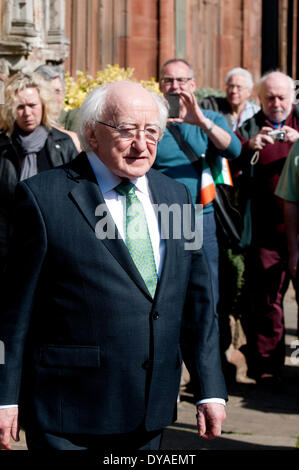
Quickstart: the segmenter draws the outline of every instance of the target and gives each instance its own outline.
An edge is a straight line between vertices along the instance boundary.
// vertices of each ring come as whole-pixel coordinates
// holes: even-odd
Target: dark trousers
[[[162,430],[148,432],[141,428],[130,433],[113,435],[85,435],[63,434],[55,434],[42,432],[29,428],[26,432],[26,439],[28,450],[31,451],[72,450],[89,451],[101,453],[112,450],[117,451],[148,450],[156,451],[160,449],[162,437]]]
[[[209,268],[211,277],[212,291],[215,308],[217,312],[217,308],[219,299],[219,250],[217,237],[216,230],[216,224],[215,219],[214,212],[203,215],[203,250],[205,253]]]
[[[203,250],[206,256],[210,272],[213,298],[219,331],[220,351],[221,349],[222,360],[225,361],[224,354],[230,345],[232,340],[229,319],[229,313],[231,313],[226,307],[225,299],[224,298],[227,290],[231,290],[232,286],[228,283],[229,281],[227,272],[222,271],[227,267],[223,261],[224,259],[223,250],[220,249],[217,233],[217,229],[214,212],[203,215]]]
[[[280,375],[285,359],[285,333],[283,303],[284,297],[289,285],[290,279],[287,267],[287,254],[282,244],[280,248],[274,249],[270,249],[259,247],[251,251],[248,258],[247,269],[249,266],[248,291],[248,305],[251,305],[251,311],[247,312],[247,323],[248,325],[247,336],[250,369],[255,371],[254,375],[258,376],[264,373],[268,373]]]

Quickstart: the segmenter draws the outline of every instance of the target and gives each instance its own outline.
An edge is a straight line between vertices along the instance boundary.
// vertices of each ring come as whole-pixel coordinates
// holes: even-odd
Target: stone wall
[[[225,76],[229,69],[239,66],[250,69],[255,81],[259,80],[265,59],[265,49],[271,65],[291,74],[294,78],[299,67],[297,48],[298,0],[110,0],[0,0],[0,76],[20,69],[29,70],[44,62],[63,63],[65,71],[75,76],[78,69],[94,75],[109,64],[134,68],[136,79],[158,78],[161,65],[168,59],[177,56],[187,59],[192,64],[199,87],[223,88]],[[267,44],[272,38],[274,29],[278,31],[276,44]],[[277,48],[277,59],[271,57],[271,46]],[[270,24],[270,31],[264,29],[265,23]],[[288,62],[293,62],[292,71]]]
[[[204,87],[223,88],[226,74],[229,70],[235,67],[248,68],[256,81],[260,77],[261,67],[261,31],[262,17],[261,0],[191,0],[189,19],[190,27],[188,52],[190,60],[193,64],[199,87]]]
[[[46,62],[61,63],[66,59],[69,53],[69,41],[66,39],[64,26],[65,22],[65,0],[0,0],[0,75],[8,75],[19,70],[28,71],[32,70],[41,64]]]
[[[190,61],[194,68],[196,77],[200,86],[222,87],[225,75],[230,68],[237,66],[248,67],[256,77],[260,75],[261,63],[261,0],[178,0],[66,0],[66,33],[71,42],[70,54],[65,64],[65,70],[75,75],[77,70],[86,70],[93,75],[108,64],[118,64],[124,67],[134,67],[136,79],[158,78],[161,65],[171,57],[180,56]]]
[[[134,67],[136,78],[144,79],[156,76],[159,44],[158,36],[159,20],[159,3],[166,3],[153,0],[66,0],[66,33],[71,42],[70,54],[65,64],[65,70],[75,75],[77,70],[85,70],[94,75],[96,71],[104,68],[108,64],[117,64],[123,67]]]

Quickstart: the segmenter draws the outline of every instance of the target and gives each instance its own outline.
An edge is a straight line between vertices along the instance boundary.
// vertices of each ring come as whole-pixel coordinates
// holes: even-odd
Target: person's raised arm
[[[185,92],[181,92],[180,96],[184,100],[184,104],[186,108],[187,112],[183,120],[185,122],[195,125],[199,126],[208,136],[217,149],[224,150],[230,145],[231,141],[231,135],[225,130],[219,126],[214,122],[210,119],[206,117],[200,108],[197,102],[196,96],[192,93]]]

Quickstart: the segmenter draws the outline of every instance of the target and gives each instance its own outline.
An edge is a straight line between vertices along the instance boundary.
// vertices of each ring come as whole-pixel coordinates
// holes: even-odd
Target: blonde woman
[[[0,275],[4,270],[7,252],[7,247],[11,234],[10,221],[12,209],[14,189],[18,181],[28,178],[40,172],[71,161],[78,153],[71,138],[65,133],[53,127],[57,116],[57,104],[51,88],[42,78],[35,75],[18,72],[6,81],[4,87],[4,104],[0,106],[0,242]]]

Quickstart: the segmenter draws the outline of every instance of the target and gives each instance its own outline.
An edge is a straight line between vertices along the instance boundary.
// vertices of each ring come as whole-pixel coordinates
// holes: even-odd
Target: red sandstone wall
[[[71,41],[70,56],[66,62],[65,69],[74,75],[77,70],[85,70],[92,74],[109,64],[117,63],[121,66],[134,68],[136,78],[143,79],[158,78],[159,70],[164,61],[175,56],[175,0],[66,0],[66,28],[67,36]],[[248,68],[257,80],[259,76],[261,67],[261,0],[185,0],[187,13],[186,42],[187,59],[191,62],[195,71],[198,86],[208,86],[222,89],[225,75],[230,68],[237,66]]]

